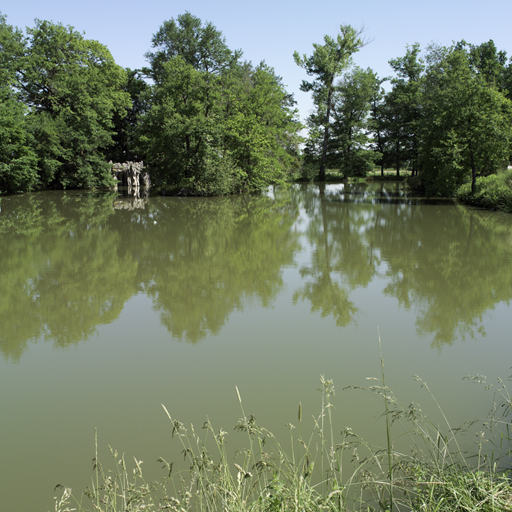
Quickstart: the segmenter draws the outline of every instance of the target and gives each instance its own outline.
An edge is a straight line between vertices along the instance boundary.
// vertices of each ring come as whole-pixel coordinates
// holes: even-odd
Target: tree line
[[[153,37],[151,51],[147,52],[148,67],[140,70],[124,69],[117,65],[106,47],[98,42],[87,39],[71,27],[38,20],[25,33],[7,24],[5,16],[0,17],[0,191],[8,193],[51,188],[87,188],[113,185],[108,161],[144,160],[154,182],[165,188],[185,188],[195,195],[212,195],[254,190],[286,180],[298,165],[299,124],[294,99],[285,89],[280,77],[264,62],[254,65],[242,59],[242,51],[229,49],[221,33],[210,23],[205,24],[188,12],[164,23]]]
[[[475,46],[462,41],[449,47],[432,45],[422,53],[418,44],[407,47],[405,56],[390,60],[394,78],[379,78],[374,71],[354,66],[353,55],[367,44],[360,33],[347,24],[334,39],[325,35],[324,44],[314,44],[312,56],[294,54],[295,61],[312,79],[302,83],[301,89],[312,93],[315,108],[307,121],[308,136],[303,139],[295,101],[273,68],[262,62],[257,65],[245,61],[241,50],[230,50],[221,32],[188,12],[165,22],[153,36],[145,69],[133,70],[119,67],[106,47],[69,27],[39,20],[24,32],[8,24],[5,16],[0,15],[0,194],[45,189],[109,187],[114,183],[108,161],[143,160],[156,186],[197,195],[218,195],[257,190],[301,176],[325,180],[327,169],[335,169],[344,176],[364,176],[376,166],[410,170],[419,186],[430,195],[451,195],[459,185],[496,172],[510,162],[512,134],[512,65],[505,52],[497,49],[492,41]],[[387,80],[391,86],[386,93],[383,85]]]
[[[318,179],[324,181],[326,167],[339,170],[346,176],[366,176],[377,164],[384,175],[384,168],[395,168],[398,176],[405,167],[415,178],[411,183],[426,194],[451,196],[463,184],[469,182],[474,192],[477,176],[488,176],[508,167],[512,154],[512,59],[507,60],[506,52],[498,50],[492,40],[475,46],[462,40],[448,47],[432,44],[422,54],[419,43],[407,47],[405,55],[388,61],[395,75],[389,78],[380,78],[370,69],[363,70],[353,64],[353,55],[367,44],[351,26],[342,26],[336,39],[325,36],[323,45],[315,44],[312,56],[294,54],[296,63],[304,68],[314,80],[302,82],[302,91],[312,91],[315,108],[308,120],[309,135],[304,148],[305,170],[315,174],[319,167]],[[389,91],[384,91],[383,82],[389,82]]]

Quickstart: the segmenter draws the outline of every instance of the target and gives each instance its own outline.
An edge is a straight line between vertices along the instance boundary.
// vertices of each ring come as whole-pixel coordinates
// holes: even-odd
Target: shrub
[[[503,211],[512,213],[512,170],[508,170],[499,174],[495,174],[485,177],[477,178],[476,183],[475,192],[471,193],[471,183],[466,183],[459,187],[456,193],[456,198],[463,203],[475,206]]]

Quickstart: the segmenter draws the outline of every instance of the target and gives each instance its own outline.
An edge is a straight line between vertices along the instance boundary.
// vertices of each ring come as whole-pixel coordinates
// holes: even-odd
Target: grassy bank
[[[474,206],[512,213],[512,168],[495,175],[477,178],[476,183],[475,192],[471,194],[471,185],[468,183],[461,186],[456,193],[456,197],[460,202]]]
[[[461,203],[482,208],[512,213],[512,169],[508,169],[497,174],[484,177],[477,178],[475,192],[471,193],[471,184],[467,183],[459,187],[455,193],[455,198]],[[365,177],[358,177],[348,178],[348,182],[366,182],[370,180],[381,181],[405,181],[407,189],[412,193],[421,195],[425,195],[425,185],[422,181],[421,177],[411,177],[410,172],[406,170],[400,172],[400,176],[397,176],[395,169],[385,169],[384,175],[381,175],[381,170],[376,168]],[[335,169],[328,169],[326,173],[326,182],[340,182],[346,178]],[[314,180],[315,173],[311,172],[310,175],[301,178],[296,181],[300,182]]]
[[[78,511],[216,511],[230,512],[255,511],[398,511],[453,512],[472,511],[495,512],[512,511],[512,484],[509,477],[510,437],[508,429],[512,401],[502,383],[495,393],[495,402],[490,416],[483,422],[455,429],[443,413],[445,423],[441,429],[430,422],[416,405],[402,406],[385,383],[385,375],[383,370],[381,377],[366,388],[351,388],[357,391],[375,394],[380,400],[388,444],[380,449],[370,445],[349,429],[339,432],[330,419],[334,386],[331,380],[321,379],[321,409],[312,429],[306,429],[300,403],[295,424],[289,424],[291,448],[285,449],[278,439],[244,412],[242,401],[237,391],[242,414],[232,434],[217,430],[206,420],[201,434],[172,417],[164,406],[164,410],[172,426],[172,436],[181,447],[189,467],[188,471],[173,471],[173,463],[160,459],[167,477],[161,482],[145,483],[140,461],[135,460],[131,468],[115,451],[111,450],[116,470],[106,470],[94,457],[92,485],[80,496],[73,496],[70,489],[63,488],[55,504],[55,512]],[[478,434],[479,441],[475,453],[463,453],[458,440],[467,429]],[[246,436],[245,448],[234,456],[228,455],[227,439],[233,435]],[[409,437],[411,452],[406,454],[393,449],[394,439],[404,435]],[[422,387],[429,387],[418,379]]]
[[[401,171],[398,177],[395,169],[385,169],[383,176],[381,173],[380,168],[376,168],[371,172],[369,172],[366,176],[358,177],[349,177],[348,181],[363,182],[368,179],[374,179],[377,181],[403,181],[406,177],[410,176],[410,171]],[[325,182],[338,182],[347,179],[338,169],[327,169],[326,172]],[[294,180],[297,182],[308,182],[315,181],[318,174],[318,169],[315,168],[306,172],[302,173],[301,177]]]

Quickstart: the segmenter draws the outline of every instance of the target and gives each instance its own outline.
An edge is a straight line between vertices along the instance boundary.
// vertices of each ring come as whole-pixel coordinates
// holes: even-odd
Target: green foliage
[[[146,93],[149,89],[149,85],[144,79],[142,71],[126,68],[127,80],[123,88],[123,90],[129,94],[131,99],[131,107],[126,110],[126,115],[122,112],[116,111],[113,116],[114,134],[112,137],[113,145],[102,150],[107,161],[118,162],[139,161],[141,159],[137,153],[136,144],[136,130],[141,118],[146,112],[149,107],[146,100]]]
[[[182,189],[193,195],[221,195],[247,190],[260,190],[272,183],[282,182],[297,164],[298,131],[302,128],[296,120],[293,100],[286,92],[280,78],[275,75],[274,70],[263,63],[255,67],[248,63],[238,63],[239,52],[229,52],[219,32],[209,23],[203,27],[200,20],[187,13],[176,20],[166,21],[154,38],[154,46],[160,48],[157,52],[148,54],[152,67],[151,73],[156,82],[146,99],[151,106],[142,118],[139,130],[139,148],[155,182],[166,188],[177,190]]]
[[[301,89],[312,93],[315,110],[307,120],[309,132],[301,164],[299,156],[300,128],[293,100],[272,67],[241,62],[242,51],[229,49],[222,34],[212,25],[187,12],[163,23],[152,39],[152,50],[146,54],[150,67],[140,71],[124,70],[117,66],[106,47],[85,37],[71,27],[39,20],[25,33],[6,24],[6,16],[0,15],[0,194],[46,188],[83,188],[111,186],[112,182],[108,161],[146,160],[154,179],[162,187],[199,195],[217,195],[264,188],[271,183],[283,182],[298,172],[309,181],[316,165],[319,179],[325,181],[327,167],[336,168],[345,176],[366,176],[376,163],[383,167],[394,165],[399,176],[402,166],[418,176],[428,195],[447,196],[469,180],[474,193],[477,177],[493,174],[505,167],[512,157],[512,65],[504,51],[499,51],[492,40],[475,46],[461,41],[449,48],[432,46],[422,60],[418,43],[408,47],[404,56],[389,61],[394,73],[391,91],[385,94],[375,73],[357,69],[336,83],[352,65],[352,56],[366,44],[357,30],[344,24],[335,38],[324,36],[324,44],[315,44],[311,56],[294,54],[295,61],[313,80],[302,82]],[[145,80],[149,77],[155,82],[151,87]]]
[[[33,139],[27,128],[26,111],[23,104],[19,102],[8,84],[0,84],[0,194],[3,192],[12,193],[28,191],[35,189],[38,183],[37,167],[37,158],[32,148]]]
[[[180,57],[186,63],[198,71],[216,75],[228,68],[240,58],[243,53],[239,50],[233,52],[227,47],[224,36],[209,22],[203,25],[200,19],[188,12],[186,12],[175,19],[165,21],[152,39],[152,46],[157,51],[145,53],[151,67],[150,74],[155,81],[159,83],[164,64],[175,57]]]
[[[286,92],[280,78],[275,73],[273,69],[262,62],[255,68],[246,64],[241,68],[234,70],[233,83],[226,93],[226,106],[227,116],[224,137],[224,142],[228,153],[241,173],[242,184],[245,189],[261,189],[269,183],[282,182],[293,173],[298,164],[297,159],[299,138],[298,131],[301,127],[296,118],[297,112],[294,108],[293,98]]]
[[[485,431],[478,432],[479,440],[475,464],[470,464],[459,446],[459,439],[466,429],[474,434],[477,426],[453,429],[444,413],[440,410],[445,421],[444,428],[437,427],[424,415],[416,404],[403,407],[385,383],[384,365],[381,357],[383,375],[367,388],[347,387],[366,391],[383,403],[387,446],[383,449],[370,445],[348,427],[336,434],[331,415],[335,394],[334,383],[321,376],[321,406],[319,415],[313,418],[312,429],[303,419],[302,403],[298,406],[297,425],[288,423],[290,438],[288,449],[268,430],[258,424],[254,416],[246,416],[238,388],[236,390],[242,414],[231,434],[222,429],[216,431],[207,419],[203,426],[204,435],[171,416],[166,407],[162,406],[172,429],[172,439],[181,446],[188,470],[176,470],[174,462],[158,459],[167,474],[167,480],[151,483],[146,482],[142,472],[142,461],[134,459],[133,469],[129,468],[124,457],[109,447],[116,467],[114,471],[104,468],[98,459],[97,439],[92,484],[84,493],[91,502],[94,510],[132,512],[166,510],[182,512],[203,510],[229,512],[263,511],[274,512],[318,511],[345,512],[362,510],[388,512],[403,510],[437,512],[504,512],[512,510],[512,486],[507,474],[501,473],[495,458],[486,459],[484,452]],[[56,499],[56,512],[68,512],[72,504],[81,512],[91,509],[71,494],[71,489],[62,488],[62,496]],[[411,454],[404,454],[392,448],[398,427],[411,441]],[[240,434],[245,437],[244,449],[237,451],[233,460],[229,453],[229,439]],[[503,385],[496,396],[503,401],[495,403],[510,411],[511,400]],[[416,377],[438,406],[427,385]],[[499,419],[491,416],[492,423]]]
[[[408,46],[405,56],[389,61],[396,75],[391,79],[392,89],[384,97],[377,93],[372,103],[372,121],[370,125],[374,136],[373,147],[383,155],[379,162],[383,171],[385,166],[394,165],[398,176],[403,165],[413,173],[408,185],[430,196],[453,196],[458,187],[467,182],[474,188],[477,177],[496,173],[508,164],[512,151],[512,104],[509,100],[512,66],[507,64],[505,52],[498,50],[491,40],[476,47],[462,41],[450,47],[431,45],[424,57],[420,58],[419,44]]]
[[[474,191],[477,177],[496,173],[500,169],[506,166],[511,150],[512,136],[512,103],[471,68],[468,53],[458,49],[444,50],[442,57],[431,65],[426,77],[424,109],[425,113],[424,139],[422,151],[422,176],[429,195],[453,195],[457,187],[470,180]]]
[[[310,129],[310,139],[307,150],[310,160],[317,160],[320,165],[318,179],[325,182],[325,172],[328,161],[328,147],[330,136],[331,112],[335,87],[335,80],[349,68],[352,62],[352,55],[365,45],[364,41],[360,38],[362,31],[357,31],[349,25],[341,25],[339,34],[334,39],[327,35],[324,36],[324,45],[313,44],[314,51],[311,56],[304,55],[301,57],[298,52],[294,52],[294,59],[297,65],[304,68],[309,76],[316,77],[312,82],[303,81],[301,87],[302,91],[313,93],[313,101],[317,110],[308,118],[308,125]]]
[[[494,175],[477,178],[474,192],[471,191],[471,184],[467,183],[458,188],[455,195],[458,200],[466,204],[512,213],[512,172],[511,170]]]
[[[369,146],[371,139],[368,133],[368,124],[371,102],[380,87],[379,79],[371,69],[364,70],[356,68],[350,73],[346,74],[336,87],[333,97],[333,118],[330,147],[333,153],[331,165],[339,169],[344,176],[356,176],[363,177],[373,170],[373,160],[378,156]]]
[[[108,50],[97,41],[87,40],[72,28],[43,21],[36,21],[35,27],[26,29],[29,36],[25,55],[20,64],[19,84],[24,102],[30,107],[28,121],[36,142],[35,148],[39,159],[41,185],[45,187],[84,188],[111,184],[110,170],[100,150],[112,144],[112,117],[116,111],[122,112],[129,104],[129,95],[120,89],[126,80],[125,70],[116,65]]]
[[[37,19],[34,28],[26,28],[27,36],[7,25],[3,16],[0,21],[0,45],[2,49],[0,60],[0,95],[2,100],[0,110],[0,140],[1,150],[0,191],[14,192],[42,188],[87,188],[111,184],[110,169],[101,151],[112,144],[114,114],[123,115],[130,102],[128,94],[122,90],[126,77],[124,70],[117,66],[107,49],[96,41],[88,40],[72,28]]]
[[[424,61],[419,57],[420,51],[419,44],[415,43],[412,47],[407,47],[405,56],[388,61],[397,76],[391,80],[392,88],[386,95],[384,104],[374,111],[376,126],[383,140],[378,148],[384,155],[384,164],[394,165],[399,177],[401,166],[407,163],[413,173],[417,173],[419,168],[420,134],[422,127],[422,79],[424,68]]]
[[[15,63],[23,46],[23,37],[20,31],[14,29],[6,23],[6,18],[0,14],[0,193],[11,193],[27,191],[36,187],[38,181],[36,156],[32,148],[33,140],[29,132],[26,117],[27,109],[20,101],[19,95],[14,89],[16,73]]]
[[[197,182],[206,174],[205,181],[209,181],[209,170],[212,162],[219,163],[221,156],[214,151],[220,137],[221,114],[212,82],[217,82],[217,78],[198,71],[179,56],[175,56],[163,64],[158,83],[152,90],[151,107],[143,118],[139,129],[141,150],[144,154],[146,163],[154,179],[166,186],[186,186],[194,188]]]
[[[456,47],[468,50],[470,64],[487,83],[501,92],[507,93],[507,57],[505,51],[499,51],[492,39],[479,45],[469,45],[464,41],[457,43]]]
[[[315,162],[307,158],[306,158],[304,154],[300,160],[299,175],[298,180],[303,181],[308,181],[306,182],[313,181],[317,177],[318,173],[318,167]]]

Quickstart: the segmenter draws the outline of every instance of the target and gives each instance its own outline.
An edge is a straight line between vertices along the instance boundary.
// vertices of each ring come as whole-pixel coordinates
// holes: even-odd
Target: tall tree
[[[286,92],[280,78],[275,75],[274,70],[262,63],[256,67],[238,60],[242,52],[230,52],[221,33],[209,23],[204,24],[197,18],[187,13],[165,23],[154,37],[153,45],[161,48],[156,52],[147,54],[152,66],[151,73],[155,80],[149,100],[150,108],[142,118],[139,132],[141,150],[153,176],[166,188],[186,188],[191,194],[203,195],[224,194],[247,190],[261,189],[269,184],[281,181],[294,162],[292,154],[298,142],[299,125],[296,121],[293,98]]]
[[[316,77],[312,82],[302,81],[301,90],[306,92],[313,91],[313,100],[317,109],[314,122],[321,125],[323,133],[323,140],[318,179],[324,182],[329,136],[330,121],[336,77],[340,77],[350,66],[352,62],[351,56],[366,44],[361,38],[362,30],[358,31],[349,25],[340,25],[340,32],[335,39],[327,35],[324,36],[324,45],[313,43],[314,51],[310,57],[304,54],[301,58],[298,52],[293,53],[296,64],[304,68],[309,76]]]
[[[296,118],[297,114],[293,97],[287,93],[280,77],[276,75],[274,70],[263,62],[254,67],[248,63],[234,71],[234,78],[229,87],[224,88],[223,94],[226,105],[226,115],[224,141],[226,149],[239,171],[243,189],[261,188],[270,182],[281,182],[298,164],[297,160],[299,139],[298,131],[301,127]]]
[[[224,70],[239,59],[243,53],[239,50],[233,51],[229,49],[223,36],[209,21],[203,25],[202,20],[188,12],[186,12],[175,19],[165,21],[152,39],[152,47],[156,50],[145,53],[151,67],[150,75],[157,83],[163,70],[163,64],[172,58],[178,56],[198,71],[217,74]]]
[[[223,116],[218,99],[220,91],[209,79],[210,78],[187,63],[179,56],[174,56],[168,61],[162,64],[158,83],[153,87],[149,101],[151,106],[143,117],[139,126],[139,146],[154,181],[166,188],[186,188],[197,193],[206,187],[203,193],[224,193],[232,191],[224,189],[224,181],[221,177],[221,171],[218,167],[224,162],[219,153],[215,151],[219,144]],[[208,184],[216,181],[216,190],[209,188]]]
[[[471,182],[474,191],[477,176],[483,176],[497,172],[501,168],[506,166],[511,151],[512,137],[512,103],[480,74],[471,64],[470,55],[463,49],[454,47],[437,54],[427,72],[425,90],[425,138],[422,149],[423,168],[421,174],[429,194],[452,195],[456,187],[467,181]]]
[[[333,160],[342,173],[346,176],[365,176],[373,167],[373,161],[377,155],[370,149],[369,116],[372,98],[380,87],[379,80],[371,69],[364,70],[357,67],[342,78],[336,87],[333,97],[333,118],[331,140],[331,145],[336,155]]]
[[[30,110],[26,117],[35,139],[35,150],[38,157],[40,186],[55,188],[80,188],[106,185],[111,183],[110,171],[101,150],[112,144],[113,126],[112,120],[115,112],[122,112],[131,105],[129,95],[122,90],[126,77],[124,70],[115,63],[108,49],[97,41],[88,40],[72,28],[46,21],[36,20],[35,28],[27,28],[28,37],[25,53],[17,60],[17,85],[21,98]]]
[[[385,123],[387,131],[388,147],[394,161],[398,176],[400,173],[401,162],[406,162],[414,175],[418,173],[421,122],[422,84],[422,77],[425,67],[423,61],[419,56],[420,52],[420,45],[416,43],[407,47],[405,56],[390,60],[389,63],[397,76],[391,80],[392,90],[386,95],[385,118]]]

